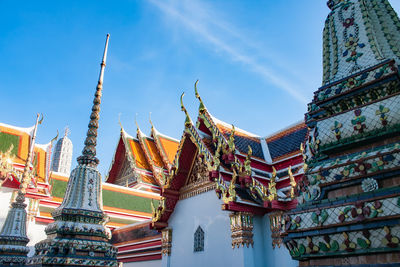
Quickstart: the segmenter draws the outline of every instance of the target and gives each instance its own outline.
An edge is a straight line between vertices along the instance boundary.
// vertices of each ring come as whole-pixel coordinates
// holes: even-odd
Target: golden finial
[[[291,166],[289,166],[288,172],[290,180],[291,190],[290,192],[291,198],[294,198],[295,194],[294,194],[295,192],[296,182],[291,169]]]
[[[275,168],[276,167],[272,166],[272,171],[273,169],[271,180],[273,180],[275,183],[277,173]]]
[[[229,149],[230,152],[233,153],[235,152],[235,142],[234,144],[235,128],[233,124],[232,123],[232,128],[231,133],[229,137],[228,143]]]
[[[152,122],[151,116],[152,112],[149,112],[149,121],[151,125],[152,130],[154,127],[153,123]]]
[[[42,113],[40,115],[41,115],[41,119],[39,120],[38,124],[42,124],[44,117]],[[39,116],[39,114],[37,115]]]
[[[137,117],[138,113],[135,113],[135,124],[137,128],[137,138],[141,138],[142,134],[142,133],[139,126],[137,121]]]
[[[247,156],[250,157],[252,156],[252,149],[250,145],[248,145],[248,151]]]
[[[199,112],[202,113],[204,112],[205,108],[205,106],[199,94],[197,89],[197,85],[199,81],[200,80],[196,80],[195,84],[194,85],[195,92],[195,96],[199,101],[200,103],[199,108]]]
[[[183,92],[181,95],[180,100],[181,106],[181,110],[185,113],[186,117],[185,121],[185,125],[190,125],[191,123],[190,117],[183,103],[183,97],[185,93]]]
[[[118,122],[120,126],[120,131],[122,134],[123,130],[123,126],[121,122],[121,113],[119,113],[118,116]]]
[[[57,134],[53,139],[52,138],[50,142],[52,143],[57,140],[59,136],[59,132],[57,128]],[[65,135],[63,136],[66,136],[66,132]]]
[[[248,176],[250,176],[252,171],[251,170],[251,163],[252,149],[250,145],[248,145],[248,152],[246,158],[246,160],[244,162],[244,166],[245,174]]]
[[[135,113],[135,124],[137,128],[138,131],[140,128],[137,122],[137,117],[138,113]]]
[[[276,200],[277,198],[276,181],[276,170],[273,165],[272,168],[272,175],[268,185],[268,192],[269,190],[268,199],[269,201]]]

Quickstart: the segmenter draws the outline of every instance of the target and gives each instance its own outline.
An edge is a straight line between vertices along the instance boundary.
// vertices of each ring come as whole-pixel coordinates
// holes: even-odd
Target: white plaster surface
[[[125,267],[160,267],[161,265],[161,260],[154,260],[150,261],[136,262],[123,263],[122,266]]]
[[[270,223],[269,216],[265,215],[262,219],[262,225],[266,232],[263,236],[264,244],[264,250],[265,254],[264,255],[265,264],[261,266],[282,267],[294,267],[299,266],[298,261],[292,260],[288,250],[285,247],[283,243],[280,248],[276,247],[273,250],[272,245],[272,241],[270,227]]]
[[[231,244],[229,213],[221,210],[221,206],[222,202],[216,196],[215,191],[211,191],[186,199],[178,201],[174,211],[169,220],[169,225],[172,229],[172,249],[170,259],[164,255],[162,267],[184,267],[189,266],[193,267],[214,266],[243,266],[244,258],[243,249],[232,249]],[[193,252],[194,234],[199,224],[204,231],[204,252]]]
[[[298,262],[292,260],[288,252],[283,245],[279,248],[272,249],[272,243],[268,215],[254,217],[254,247],[243,247],[232,249],[231,244],[231,232],[230,227],[229,212],[221,210],[222,201],[217,198],[214,190],[191,198],[185,199],[178,202],[174,211],[169,220],[169,227],[173,228],[172,235],[172,244],[171,257],[163,256],[162,263],[162,267],[209,267],[218,266],[247,267],[291,267],[298,266]],[[203,252],[193,252],[194,233],[200,224],[205,234],[205,247]]]

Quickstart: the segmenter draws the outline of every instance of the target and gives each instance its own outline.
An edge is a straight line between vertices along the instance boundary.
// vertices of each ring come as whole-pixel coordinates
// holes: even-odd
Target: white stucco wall
[[[160,267],[161,265],[161,260],[150,260],[152,261],[135,262],[123,263],[122,267]]]
[[[175,209],[168,222],[169,226],[173,229],[172,234],[172,243],[171,256],[163,256],[162,263],[162,267],[205,267],[221,266],[244,267],[293,267],[298,266],[298,262],[292,260],[288,252],[284,247],[272,249],[272,242],[268,215],[254,217],[254,224],[253,233],[254,247],[243,247],[232,249],[231,244],[231,232],[230,227],[229,212],[221,210],[222,201],[217,198],[214,190],[194,197],[178,201]],[[193,252],[194,234],[199,224],[204,231],[205,236],[204,243],[205,247],[203,252]]]
[[[221,206],[222,202],[216,196],[215,191],[210,191],[187,199],[178,201],[174,211],[170,218],[168,224],[172,229],[172,248],[170,258],[163,256],[163,267],[185,267],[189,266],[193,267],[216,266],[241,266],[244,261],[243,249],[232,249],[231,244],[231,235],[229,219],[229,213],[221,210]],[[193,252],[194,233],[199,225],[204,229],[204,252]]]
[[[264,239],[264,245],[265,253],[264,257],[266,261],[266,266],[289,267],[294,267],[299,266],[299,262],[292,259],[288,251],[283,244],[279,247],[272,248],[272,241],[270,227],[270,221],[268,215],[265,215],[261,221],[267,232],[263,237]]]

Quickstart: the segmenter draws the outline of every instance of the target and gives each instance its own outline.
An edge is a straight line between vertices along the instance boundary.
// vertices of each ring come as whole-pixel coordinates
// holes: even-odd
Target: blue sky
[[[73,166],[82,149],[85,136],[106,33],[111,34],[104,86],[98,143],[99,170],[103,176],[107,173],[119,136],[118,116],[128,133],[135,135],[135,113],[142,131],[149,134],[148,116],[151,111],[153,123],[159,131],[179,139],[183,131],[184,115],[180,110],[179,97],[182,92],[186,92],[184,103],[195,120],[198,103],[194,96],[193,83],[199,78],[199,91],[207,107],[214,116],[243,129],[264,136],[303,119],[307,103],[311,100],[312,94],[321,84],[322,70],[322,32],[324,20],[329,12],[325,0],[246,1],[232,0],[133,0],[129,1],[0,1],[0,87],[2,106],[0,110],[1,122],[24,127],[33,126],[36,112],[44,113],[45,119],[38,131],[38,143],[46,143],[56,135],[57,129],[62,133],[65,126],[69,126],[74,147]],[[396,11],[400,12],[400,1],[390,0]]]

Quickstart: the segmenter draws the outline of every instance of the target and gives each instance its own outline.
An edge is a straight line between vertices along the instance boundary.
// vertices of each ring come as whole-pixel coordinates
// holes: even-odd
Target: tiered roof
[[[8,124],[0,123],[0,151],[5,153],[12,148],[9,154],[13,166],[16,171],[16,177],[10,176],[7,178],[1,177],[1,185],[4,186],[14,188],[18,188],[21,182],[21,177],[26,161],[34,128],[34,126],[26,128],[13,126]],[[33,166],[35,175],[32,180],[31,184],[28,186],[27,197],[33,196],[38,197],[50,197],[49,179],[52,142],[44,145],[36,144],[34,145]]]
[[[46,145],[35,144],[35,157],[33,161],[36,175],[29,187],[27,191],[27,197],[40,200],[38,206],[37,212],[33,218],[38,223],[49,223],[54,222],[51,213],[56,207],[60,205],[63,199],[69,178],[66,174],[49,171],[52,151],[51,141]],[[160,198],[159,194],[150,190],[146,191],[108,183],[102,183],[103,209],[111,219],[106,225],[113,229],[150,219],[152,215],[151,204],[152,200],[156,205]],[[5,154],[9,149],[12,144],[13,148],[10,154],[12,162],[17,174],[13,180],[12,176],[2,180],[2,186],[6,187],[17,188],[19,187],[22,173],[28,153],[30,142],[30,138],[33,132],[33,127],[26,128],[0,123],[0,151]],[[141,161],[147,163],[144,154]],[[151,182],[158,186],[150,175]],[[147,182],[146,178],[150,176],[143,176],[143,181]],[[129,142],[135,142],[128,135]],[[163,142],[168,139],[161,137]]]
[[[212,116],[205,106],[195,87],[200,104],[196,125],[192,122],[182,102],[182,110],[186,113],[185,128],[175,159],[173,169],[162,188],[160,205],[154,212],[152,227],[159,229],[165,228],[178,200],[196,195],[213,189],[222,200],[224,209],[234,211],[249,211],[255,214],[264,214],[272,210],[287,210],[296,206],[297,202],[294,198],[295,183],[303,176],[303,161],[300,146],[307,139],[307,127],[301,122],[268,137],[263,137],[235,127]],[[200,177],[207,176],[205,181],[195,177],[195,172],[200,173]]]
[[[165,176],[169,174],[173,160],[179,145],[179,141],[160,133],[152,126],[150,136],[145,135],[138,127],[136,137],[131,137],[121,126],[121,133],[111,166],[106,181],[109,183],[123,185],[134,188],[155,192],[159,192]]]

